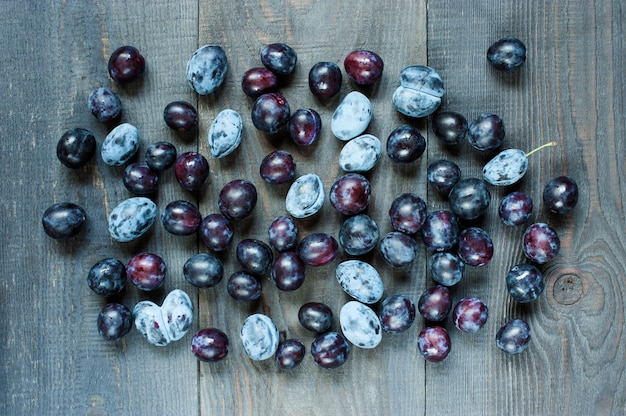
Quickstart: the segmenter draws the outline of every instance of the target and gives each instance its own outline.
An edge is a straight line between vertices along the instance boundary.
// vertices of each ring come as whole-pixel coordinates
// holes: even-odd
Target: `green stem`
[[[528,157],[534,153],[538,151],[543,149],[543,148],[555,146],[557,145],[557,142],[555,141],[551,141],[551,142],[544,144],[527,153],[526,152],[526,157]]]

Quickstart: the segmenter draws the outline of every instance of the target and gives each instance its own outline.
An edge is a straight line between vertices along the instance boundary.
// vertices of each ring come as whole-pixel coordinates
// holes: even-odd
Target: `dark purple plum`
[[[45,210],[42,219],[42,225],[45,232],[48,236],[54,239],[63,240],[71,238],[77,235],[85,226],[87,219],[86,211],[80,206],[74,203],[68,202],[60,202],[52,205]]]
[[[223,278],[224,271],[222,263],[216,256],[206,253],[199,253],[192,256],[184,263],[183,270],[183,274],[186,280],[195,287],[204,288],[213,287],[219,283]]]
[[[72,169],[77,169],[86,165],[93,157],[96,151],[96,140],[94,135],[88,130],[81,128],[75,128],[66,131],[58,141],[56,151],[59,161],[64,165]]]
[[[426,148],[426,141],[418,128],[412,125],[406,124],[398,127],[391,132],[387,140],[386,147],[387,155],[394,161],[400,163],[410,163],[415,161],[421,157]]]
[[[272,184],[281,184],[290,182],[294,179],[296,172],[296,164],[291,154],[284,150],[277,150],[271,152],[265,156],[260,165],[260,175],[265,182]]]
[[[126,267],[126,271],[129,281],[139,289],[146,291],[152,291],[162,286],[167,272],[167,268],[166,264],[162,258],[154,253],[142,252],[132,257]]]
[[[305,264],[296,253],[289,251],[278,253],[270,268],[270,277],[272,281],[279,290],[286,291],[292,291],[301,287],[305,279]]]
[[[416,307],[413,301],[408,296],[400,294],[397,294],[386,297],[381,304],[379,311],[379,317],[383,330],[388,333],[393,334],[402,333],[409,329],[412,325],[416,316]]]
[[[429,165],[427,169],[427,182],[440,193],[448,197],[450,190],[461,180],[461,171],[458,165],[451,161],[442,159],[434,162]]]
[[[229,278],[227,284],[227,291],[230,296],[238,301],[249,302],[256,300],[261,296],[262,290],[261,282],[254,276],[244,271],[239,271],[232,274]]]
[[[534,223],[527,228],[523,236],[523,251],[526,257],[532,261],[539,264],[545,264],[556,257],[560,249],[560,239],[556,231],[546,223]]]
[[[493,256],[494,247],[491,238],[483,229],[476,227],[471,227],[464,230],[459,234],[458,245],[458,254],[461,260],[467,265],[476,267],[480,267],[484,266],[490,262]]]
[[[434,251],[446,251],[451,249],[458,243],[459,226],[455,216],[450,211],[442,210],[431,212],[427,217],[422,227],[422,240],[428,249]]]
[[[557,214],[565,214],[572,210],[577,203],[579,194],[577,183],[570,176],[558,176],[548,182],[543,191],[543,198],[544,206],[551,212]]]
[[[108,73],[113,80],[119,83],[126,83],[134,81],[141,77],[145,70],[145,59],[141,54],[138,49],[132,46],[123,46],[116,49],[111,55],[108,62]]]
[[[136,195],[149,195],[154,193],[158,190],[159,178],[155,172],[145,163],[130,163],[125,169],[123,179],[123,183],[127,190]]]
[[[286,370],[293,369],[301,363],[305,356],[305,346],[298,339],[287,339],[279,344],[275,354],[275,364],[281,369]]]
[[[351,52],[344,58],[344,67],[347,74],[354,82],[360,85],[373,85],[381,79],[384,68],[384,63],[381,57],[377,54],[368,50],[359,49]]]
[[[264,47],[260,54],[262,64],[268,69],[278,75],[287,75],[292,73],[296,67],[297,59],[297,54],[295,50],[287,44],[281,43],[272,43]]]
[[[191,343],[191,351],[198,360],[205,362],[216,362],[222,360],[228,355],[229,347],[229,340],[226,334],[221,330],[214,328],[202,328],[193,335]]]
[[[437,363],[443,361],[448,355],[451,349],[451,343],[449,335],[446,329],[440,326],[431,326],[423,329],[418,336],[418,349],[427,362]]]
[[[101,87],[93,90],[90,94],[88,100],[88,107],[93,116],[101,122],[117,121],[121,116],[122,110],[122,104],[118,95],[110,89],[105,87]]]
[[[461,331],[467,333],[474,333],[480,330],[485,324],[488,318],[488,309],[485,303],[481,299],[474,297],[467,297],[458,301],[453,310],[452,317],[454,325]]]
[[[122,304],[118,303],[109,303],[102,308],[97,317],[97,325],[98,331],[103,338],[109,341],[112,341],[120,339],[129,333],[132,328],[132,313],[129,308]]]
[[[410,265],[416,257],[417,253],[417,243],[413,238],[406,234],[395,231],[387,234],[382,238],[379,244],[379,252],[386,263],[395,268],[401,268]]]
[[[234,229],[231,221],[222,214],[215,213],[208,215],[203,219],[199,229],[201,239],[206,246],[213,251],[220,252],[225,250],[230,244],[234,235]]]
[[[188,132],[197,128],[199,123],[197,110],[193,105],[185,101],[173,101],[166,105],[163,115],[164,121],[169,128],[179,132]]]
[[[161,215],[161,221],[165,230],[172,234],[179,236],[187,236],[195,233],[199,228],[202,221],[201,213],[195,205],[187,201],[181,200],[177,200],[169,203],[164,209]]]
[[[193,151],[189,151],[180,155],[175,162],[174,169],[175,176],[179,184],[186,190],[191,192],[200,190],[208,183],[210,170],[209,167],[208,162],[202,154]]]
[[[104,258],[93,265],[90,269],[87,275],[87,282],[90,289],[100,296],[111,296],[120,293],[125,287],[127,277],[126,272],[126,267],[120,260],[113,258]]]
[[[531,331],[529,326],[523,319],[513,319],[501,327],[496,334],[496,346],[508,355],[514,355],[519,354],[526,350],[529,344],[531,337]]]
[[[256,276],[260,276],[264,275],[268,272],[273,260],[273,256],[271,248],[265,243],[259,240],[247,238],[249,239],[244,239],[239,242],[236,249],[236,257],[243,269],[245,271]]]
[[[273,92],[278,88],[278,80],[275,73],[266,68],[260,67],[255,67],[250,69],[249,69],[243,74],[241,82],[242,89],[245,94],[253,98],[255,98],[266,93]]]
[[[531,217],[533,209],[533,202],[531,197],[527,193],[520,191],[516,191],[506,195],[500,202],[498,213],[500,218],[505,225],[512,226],[517,226],[526,223]]]
[[[339,247],[337,240],[331,235],[324,233],[312,233],[303,238],[297,246],[297,253],[307,266],[317,267],[326,265],[333,261],[336,257],[338,255]]]
[[[352,215],[357,214],[365,210],[369,204],[371,196],[371,185],[367,178],[357,173],[348,173],[335,180],[330,189],[329,196],[329,200],[331,204],[336,210],[345,215]]]
[[[542,273],[532,264],[520,264],[512,267],[507,274],[506,279],[507,289],[510,295],[517,301],[521,303],[528,303],[537,299],[544,291],[545,285]]]
[[[463,277],[465,265],[461,259],[453,253],[447,252],[436,252],[431,255],[429,262],[430,269],[433,279],[436,282],[445,286],[452,286],[458,283]]]
[[[413,234],[420,231],[427,215],[427,209],[426,204],[422,198],[412,193],[404,193],[399,195],[394,199],[388,212],[393,229],[407,234]]]
[[[301,325],[306,329],[313,332],[322,333],[328,331],[332,325],[333,319],[333,313],[329,306],[323,303],[317,302],[307,302],[300,307],[298,313],[298,319]]]
[[[320,99],[328,99],[336,95],[340,91],[342,83],[342,74],[341,70],[337,64],[333,62],[318,62],[310,70],[308,79],[309,83],[309,88],[314,96]]]
[[[466,220],[473,220],[483,215],[489,206],[491,195],[484,181],[477,178],[467,178],[461,180],[453,187],[448,196],[449,203],[452,211],[459,217]]]
[[[417,307],[420,314],[426,320],[435,322],[444,320],[450,312],[452,305],[452,300],[450,291],[446,286],[440,285],[436,285],[425,290],[419,298]]]
[[[252,182],[242,179],[237,179],[227,183],[221,190],[219,194],[218,205],[220,212],[225,216],[232,220],[240,220],[249,216],[255,208],[257,200],[257,190]]]
[[[336,332],[331,331],[318,335],[313,341],[311,347],[311,353],[316,364],[323,368],[331,369],[336,368],[344,364],[347,360],[349,356],[350,350],[349,344],[343,336]]]
[[[312,109],[298,109],[290,116],[289,123],[289,130],[290,136],[294,143],[302,147],[306,147],[311,145],[317,141],[321,132],[322,125],[321,118],[318,112]]]
[[[281,129],[289,124],[290,116],[290,110],[288,102],[283,95],[274,92],[263,94],[256,99],[251,111],[252,124],[260,131],[269,135],[278,133]]]
[[[512,72],[518,70],[523,65],[526,60],[526,48],[523,42],[514,37],[505,37],[491,44],[487,51],[487,60],[494,69],[505,72]]]
[[[468,121],[462,114],[452,111],[441,111],[432,116],[432,129],[436,137],[445,145],[449,146],[458,144],[466,137],[468,130]]]
[[[488,114],[481,114],[470,124],[467,137],[468,142],[476,149],[480,151],[487,152],[496,149],[502,145],[505,135],[505,130],[503,121],[498,115],[490,113]]]
[[[160,141],[150,145],[146,151],[145,160],[149,167],[156,172],[160,172],[169,169],[175,164],[177,157],[177,152],[176,148],[172,143],[165,141]]]
[[[351,217],[345,220],[341,227],[339,235],[339,242],[341,246],[347,254],[357,256],[363,255],[374,249],[378,243],[380,235],[379,228],[375,221],[365,214],[360,214]]]
[[[297,243],[298,228],[294,220],[286,216],[279,216],[273,220],[268,229],[268,241],[273,248],[278,251],[281,252],[289,251],[295,248]]]

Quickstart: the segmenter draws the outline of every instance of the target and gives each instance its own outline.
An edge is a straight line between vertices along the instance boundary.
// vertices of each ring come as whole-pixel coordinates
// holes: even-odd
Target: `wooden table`
[[[374,1],[117,1],[6,1],[0,6],[0,100],[2,227],[0,290],[0,415],[194,415],[436,415],[626,414],[625,233],[626,226],[624,41],[625,1],[395,1],[393,8]],[[443,148],[432,132],[429,118],[413,120],[402,117],[390,103],[401,68],[413,64],[428,64],[441,74],[447,89],[441,108],[461,112],[471,121],[481,112],[495,112],[504,119],[507,133],[505,147],[530,149],[553,139],[560,145],[533,156],[526,177],[514,188],[492,189],[491,208],[475,225],[485,229],[495,242],[493,262],[482,268],[468,268],[462,282],[452,288],[453,297],[478,296],[488,302],[489,323],[475,335],[462,334],[446,319],[453,345],[451,355],[441,364],[426,363],[417,350],[416,337],[425,324],[420,316],[408,333],[386,336],[373,351],[353,347],[347,364],[332,371],[318,367],[307,352],[314,335],[299,325],[296,311],[306,301],[325,301],[336,314],[348,298],[334,278],[335,265],[349,257],[342,251],[331,265],[308,269],[305,284],[295,292],[281,292],[266,278],[260,302],[241,304],[226,294],[226,278],[238,269],[233,247],[219,255],[224,264],[225,279],[213,289],[197,289],[184,280],[181,266],[192,254],[209,251],[196,236],[174,237],[157,223],[147,235],[133,243],[115,243],[107,232],[106,217],[113,207],[131,194],[122,185],[123,169],[106,166],[99,157],[77,172],[61,165],[55,155],[56,143],[65,130],[79,126],[93,131],[100,145],[111,127],[98,122],[86,108],[87,94],[96,87],[111,86],[123,99],[124,119],[138,127],[142,136],[138,161],[149,144],[165,139],[175,144],[179,152],[195,149],[208,156],[207,130],[218,112],[229,107],[243,114],[244,140],[237,152],[223,159],[210,159],[210,184],[197,194],[182,190],[171,171],[163,172],[156,201],[160,209],[176,198],[197,203],[203,215],[217,211],[216,197],[223,184],[243,177],[256,183],[260,199],[253,216],[235,224],[235,242],[247,236],[266,240],[267,227],[274,216],[283,215],[287,187],[264,184],[258,173],[261,158],[279,147],[293,153],[299,174],[317,172],[327,188],[341,173],[336,160],[343,144],[330,133],[330,117],[343,96],[357,88],[372,100],[375,115],[367,131],[385,142],[390,132],[403,122],[417,125],[428,140],[427,152],[415,163],[401,167],[385,156],[369,175],[375,195],[367,212],[385,234],[392,229],[386,212],[395,195],[411,191],[426,199],[429,209],[447,208],[449,203],[426,185],[426,168],[431,161],[446,157],[461,166],[464,177],[478,176],[488,157],[464,143],[455,151]],[[190,334],[164,348],[150,346],[135,329],[121,341],[107,342],[96,332],[96,315],[108,301],[92,292],[85,283],[88,269],[103,257],[115,257],[124,262],[143,250],[158,253],[170,267],[163,289],[147,294],[129,286],[116,300],[130,307],[143,298],[159,302],[172,288],[184,289],[193,299],[195,320]],[[321,114],[324,129],[318,144],[310,149],[297,148],[284,133],[271,138],[256,131],[249,116],[253,100],[241,93],[240,78],[245,70],[260,65],[259,50],[271,42],[286,42],[299,53],[296,74],[282,90],[292,109],[311,107]],[[525,261],[520,242],[524,227],[505,227],[495,209],[500,198],[513,189],[525,190],[536,200],[532,221],[546,221],[558,231],[562,242],[560,256],[541,268],[546,280],[546,292],[533,304],[519,305],[507,294],[504,276],[512,265]],[[345,56],[357,47],[375,51],[385,59],[384,78],[373,88],[359,88],[345,77],[340,95],[326,102],[315,100],[308,88],[307,72],[318,60],[342,63]],[[243,319],[255,311],[271,315],[283,337],[298,337],[308,348],[303,365],[289,372],[278,369],[272,360],[253,362],[245,355],[238,336]],[[199,46],[219,43],[227,53],[230,66],[223,88],[209,96],[196,96],[186,83],[185,62]],[[419,255],[408,270],[394,271],[376,253],[363,257],[380,271],[388,294],[405,293],[415,300],[433,282],[428,269],[428,255],[418,235]],[[75,201],[89,213],[86,229],[71,241],[55,241],[45,235],[40,220],[47,206],[59,201]],[[111,51],[124,44],[136,45],[148,62],[144,79],[129,86],[113,85],[105,69]],[[581,189],[577,208],[563,217],[547,214],[540,197],[546,181],[563,173],[574,177]],[[487,47],[502,36],[517,36],[527,44],[528,60],[519,73],[501,74],[490,68],[485,58]],[[190,352],[191,335],[197,328],[220,327],[232,340],[228,358],[218,363],[200,363]],[[525,353],[510,358],[497,349],[493,337],[500,326],[513,317],[525,318],[533,329],[531,345]],[[197,106],[201,121],[198,134],[187,138],[168,129],[161,118],[165,105],[174,100],[186,100]],[[337,235],[344,217],[326,203],[317,219],[298,222],[301,237],[317,231]]]

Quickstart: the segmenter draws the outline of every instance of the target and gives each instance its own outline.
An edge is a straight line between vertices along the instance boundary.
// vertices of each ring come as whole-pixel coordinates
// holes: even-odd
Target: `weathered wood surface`
[[[624,3],[582,1],[515,2],[401,1],[389,8],[372,1],[168,1],[134,2],[92,0],[84,2],[0,1],[0,106],[2,235],[0,285],[0,414],[107,414],[111,415],[176,414],[224,415],[281,414],[538,414],[626,414],[624,277],[626,273],[624,158],[625,154]],[[293,153],[300,174],[318,172],[327,189],[341,172],[336,160],[342,145],[329,131],[330,118],[341,97],[356,86],[345,78],[340,96],[324,103],[313,98],[307,87],[308,68],[322,59],[340,63],[349,51],[362,47],[378,52],[385,61],[385,75],[378,86],[362,90],[371,97],[375,115],[368,131],[384,141],[399,123],[415,123],[428,138],[428,151],[412,166],[396,166],[385,155],[370,177],[375,195],[368,210],[383,232],[391,231],[386,211],[397,193],[414,192],[426,199],[430,209],[446,207],[446,201],[426,187],[426,166],[441,157],[458,162],[466,177],[479,175],[486,158],[464,144],[458,149],[443,149],[431,132],[428,119],[413,121],[400,116],[389,102],[401,68],[412,63],[428,64],[440,71],[448,89],[442,107],[460,112],[470,120],[482,112],[496,112],[506,121],[506,147],[529,149],[551,139],[560,144],[532,157],[527,177],[513,188],[528,191],[536,201],[533,221],[548,221],[561,235],[562,249],[558,258],[542,268],[547,282],[545,294],[532,305],[520,306],[507,295],[503,276],[512,265],[524,261],[520,241],[523,229],[504,227],[493,208],[507,190],[492,189],[492,209],[477,223],[491,234],[496,247],[493,261],[482,269],[471,269],[453,292],[455,299],[471,294],[485,298],[491,313],[485,329],[474,335],[462,334],[446,321],[453,342],[452,353],[442,364],[427,364],[416,349],[416,335],[425,325],[419,317],[408,333],[386,337],[374,351],[352,348],[349,362],[335,371],[322,370],[308,355],[299,369],[281,372],[271,360],[255,363],[246,357],[237,334],[247,314],[264,311],[274,319],[283,337],[299,337],[309,347],[313,337],[297,323],[296,311],[306,300],[324,301],[337,313],[347,299],[334,279],[334,264],[348,257],[343,253],[331,265],[308,270],[305,284],[296,293],[279,292],[267,279],[260,302],[249,305],[236,302],[225,291],[226,277],[238,269],[233,249],[220,255],[225,265],[225,279],[213,289],[196,289],[182,278],[182,264],[193,254],[207,250],[196,237],[171,237],[158,223],[146,237],[129,244],[113,243],[106,230],[106,215],[129,194],[121,182],[122,170],[109,168],[97,158],[83,169],[73,172],[59,164],[54,151],[61,133],[72,126],[91,129],[100,143],[111,127],[97,123],[85,106],[92,88],[111,84],[105,69],[109,54],[122,43],[137,46],[147,59],[148,70],[143,80],[127,87],[113,86],[124,102],[124,120],[135,124],[143,134],[140,156],[153,141],[170,140],[180,151],[197,150],[209,156],[206,137],[209,125],[220,110],[233,107],[244,117],[244,143],[234,154],[222,160],[210,159],[211,183],[196,196],[181,189],[171,171],[164,173],[156,201],[161,208],[177,198],[196,202],[204,215],[217,211],[216,197],[223,184],[235,178],[248,178],[257,185],[260,200],[252,217],[236,224],[235,242],[245,236],[266,239],[266,229],[273,217],[284,214],[285,187],[265,184],[257,173],[260,160],[271,150],[283,148]],[[180,288],[191,294],[196,314],[193,330],[211,325],[223,329],[232,340],[229,358],[216,364],[199,363],[188,350],[191,335],[162,349],[147,344],[135,330],[122,341],[110,343],[98,337],[95,318],[106,301],[90,291],[85,282],[87,270],[100,258],[114,256],[125,262],[141,250],[162,254],[170,269],[164,289],[144,294],[130,287],[116,299],[131,307],[142,298],[160,302],[169,289]],[[257,54],[266,43],[287,42],[299,53],[295,78],[282,89],[292,109],[311,107],[319,111],[324,125],[321,140],[313,149],[297,149],[286,136],[268,137],[255,131],[249,117],[252,101],[240,91],[240,74],[261,63]],[[197,97],[185,83],[185,64],[195,49],[209,42],[222,45],[231,65],[223,88],[209,97]],[[73,200],[88,210],[88,228],[77,238],[63,243],[49,239],[40,226],[41,215],[50,203]],[[428,254],[420,242],[420,254],[409,270],[398,272],[387,267],[376,253],[364,257],[380,270],[388,294],[403,292],[416,299],[431,282],[427,267]],[[546,213],[540,203],[544,183],[561,173],[573,176],[582,190],[577,208],[562,219]],[[504,75],[491,70],[484,57],[488,44],[505,35],[519,36],[528,46],[528,61],[519,73]],[[521,356],[507,357],[494,346],[495,330],[513,316],[527,319],[533,330],[532,346]],[[180,98],[198,106],[202,122],[197,135],[185,137],[168,130],[161,118],[166,103]],[[299,222],[301,237],[317,230],[336,235],[343,218],[327,204],[315,220]]]

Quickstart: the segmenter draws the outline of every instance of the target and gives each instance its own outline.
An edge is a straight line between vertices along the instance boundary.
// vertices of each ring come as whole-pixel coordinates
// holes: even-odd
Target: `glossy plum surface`
[[[310,90],[314,96],[320,99],[328,99],[336,95],[340,91],[342,83],[342,74],[341,70],[337,64],[333,62],[327,62],[325,61],[316,63],[310,70],[308,78]]]
[[[397,231],[386,234],[380,241],[379,246],[379,251],[382,257],[388,265],[397,268],[401,268],[407,266],[413,262],[417,254],[417,243],[411,236]]]
[[[368,50],[359,49],[351,52],[344,58],[344,67],[347,74],[355,83],[362,85],[371,85],[379,81],[382,76],[384,68],[384,63],[381,57],[377,54]]]
[[[273,43],[265,46],[260,54],[262,64],[268,69],[278,75],[287,75],[293,72],[296,66],[297,60],[297,53],[292,47],[284,43]]]
[[[526,47],[522,41],[514,37],[506,37],[501,39],[500,39],[490,45],[487,51],[487,59],[493,68],[499,71],[508,72],[512,72],[518,70],[523,65],[526,60]]]
[[[290,217],[284,216],[278,216],[270,224],[268,228],[268,242],[274,249],[280,252],[289,251],[295,248],[297,243],[298,227],[294,220]]]
[[[296,339],[287,339],[279,344],[275,354],[275,363],[280,369],[287,370],[291,369],[299,365],[302,361],[304,359],[306,350],[304,344],[300,341]]]
[[[467,297],[458,301],[453,310],[452,317],[454,325],[461,331],[467,333],[473,333],[479,331],[485,324],[488,318],[488,309],[485,303],[481,299],[474,297]]]
[[[316,364],[323,368],[331,369],[336,368],[344,364],[348,359],[350,352],[349,344],[343,336],[336,332],[331,331],[318,335],[313,341],[311,347],[311,354]]]
[[[476,178],[467,178],[461,180],[453,187],[448,196],[451,210],[459,217],[466,220],[473,220],[483,215],[486,211],[490,204],[491,193],[483,180]]]
[[[514,355],[519,354],[526,350],[529,345],[531,338],[531,330],[529,325],[522,319],[514,319],[509,321],[498,330],[495,338],[497,347],[505,353],[509,355]]]
[[[286,251],[278,254],[270,266],[270,278],[277,288],[284,291],[292,291],[301,287],[305,279],[305,264],[295,252]]]
[[[167,205],[163,210],[161,216],[161,221],[165,230],[174,235],[181,236],[187,236],[195,233],[199,228],[202,221],[201,213],[195,205],[185,200],[177,200],[169,203]]]
[[[441,159],[430,164],[427,169],[427,180],[430,185],[439,192],[447,197],[452,188],[461,180],[461,170],[457,164],[449,160]]]
[[[212,287],[218,284],[223,278],[224,271],[221,261],[214,255],[207,253],[199,253],[192,256],[186,260],[183,266],[183,275],[189,283],[196,287],[203,288]]]
[[[261,296],[262,290],[262,286],[260,281],[255,276],[244,271],[239,271],[231,274],[227,282],[227,291],[230,296],[238,301],[249,302],[256,300]]]
[[[329,306],[320,302],[307,302],[300,307],[298,313],[298,319],[301,325],[307,330],[319,333],[325,332],[331,328],[333,321],[333,312]]]
[[[284,127],[288,125],[291,116],[289,105],[284,96],[279,93],[273,92],[263,94],[256,99],[251,110],[251,116],[254,126],[260,131],[267,134],[276,134]]]
[[[204,244],[210,249],[217,252],[224,251],[230,244],[234,235],[234,229],[231,221],[223,215],[216,213],[208,215],[203,219],[199,229],[200,237]]]
[[[517,226],[526,223],[531,217],[533,209],[533,200],[527,193],[520,191],[516,191],[506,195],[506,196],[501,199],[498,210],[498,215],[503,223],[509,226]]]
[[[87,282],[90,289],[100,296],[111,296],[121,292],[125,286],[127,277],[126,272],[126,267],[122,262],[115,258],[104,258],[93,265],[90,269],[87,275]]]
[[[91,131],[81,128],[74,128],[63,133],[57,144],[56,153],[60,162],[67,167],[74,169],[80,168],[87,164],[93,157],[96,151],[96,139]]]
[[[242,89],[245,94],[251,97],[256,98],[263,94],[275,91],[278,87],[278,80],[275,74],[267,68],[259,67],[249,68],[243,75],[241,82]]]
[[[402,333],[409,329],[412,325],[416,316],[416,306],[410,297],[402,294],[397,294],[386,297],[382,302],[379,309],[379,317],[382,328],[385,332],[392,334]]]
[[[503,143],[505,135],[505,129],[503,120],[496,114],[490,113],[480,114],[469,126],[467,137],[467,139],[471,146],[480,151],[486,152],[499,148]]]
[[[369,204],[371,197],[371,186],[369,180],[362,175],[355,173],[348,173],[338,178],[332,185],[329,192],[329,199],[331,204],[336,210],[345,215],[352,215],[357,214],[365,210]]]
[[[444,251],[452,249],[458,243],[459,226],[455,216],[450,211],[444,210],[437,210],[428,215],[422,227],[422,240],[428,249],[434,251]]]
[[[418,349],[426,361],[436,363],[443,361],[449,354],[451,349],[451,343],[449,335],[446,329],[440,326],[431,326],[423,329],[418,335]]]
[[[545,286],[543,275],[533,264],[520,264],[512,267],[506,275],[506,279],[507,289],[510,295],[517,301],[521,303],[528,303],[535,300],[543,293]]]
[[[380,236],[379,227],[373,219],[365,214],[360,214],[348,218],[342,224],[339,235],[339,243],[346,253],[356,256],[364,255],[374,249],[378,243]]]
[[[149,195],[154,193],[158,190],[159,178],[157,174],[145,163],[132,163],[127,165],[124,172],[123,183],[127,190],[136,195]]]
[[[229,182],[222,188],[219,194],[218,205],[220,212],[225,216],[232,220],[240,220],[249,216],[253,211],[257,202],[257,191],[255,185],[250,181],[243,179],[237,179]]]
[[[467,119],[460,113],[452,111],[441,111],[432,116],[432,129],[436,137],[445,145],[457,145],[466,137],[469,125]]]
[[[465,266],[464,262],[455,254],[448,252],[434,252],[429,259],[429,264],[432,277],[435,282],[445,286],[452,286],[458,283],[463,277]]]
[[[262,276],[268,272],[273,260],[273,256],[271,248],[265,243],[259,240],[247,238],[242,240],[237,244],[236,251],[236,255],[237,259],[244,271],[257,276]]]
[[[191,351],[198,360],[205,362],[216,362],[222,360],[228,355],[229,347],[229,340],[226,334],[222,331],[216,328],[202,328],[193,335],[191,343]]]
[[[534,223],[527,228],[523,236],[523,250],[526,257],[532,261],[539,264],[544,264],[555,258],[560,250],[560,239],[556,231],[546,223]]]
[[[578,185],[574,179],[568,176],[558,176],[547,183],[543,192],[543,202],[545,207],[551,212],[557,214],[565,214],[572,210],[577,205],[579,194]]]
[[[324,233],[312,233],[303,238],[297,246],[297,255],[303,260],[306,265],[314,267],[323,266],[333,261],[339,253],[339,246],[337,240],[331,235]]]
[[[150,291],[159,288],[164,282],[167,271],[167,267],[163,258],[153,253],[143,252],[132,257],[126,267],[126,271],[129,281],[138,288],[145,291]]]
[[[188,102],[184,101],[173,101],[166,105],[163,115],[164,121],[169,128],[179,132],[186,132],[191,131],[197,128],[199,123],[198,114],[196,108]]]
[[[405,124],[394,129],[388,137],[386,145],[386,151],[388,156],[394,161],[400,163],[410,163],[415,161],[421,157],[426,148],[426,140],[416,126]]]
[[[295,178],[296,170],[296,164],[291,154],[284,150],[275,150],[266,155],[261,162],[259,172],[264,181],[271,184],[281,184],[290,182]]]
[[[493,256],[494,248],[493,242],[487,232],[480,228],[476,227],[471,227],[464,230],[459,234],[458,247],[458,254],[461,260],[467,265],[477,267],[485,266],[490,262]]]
[[[129,308],[122,304],[118,303],[107,303],[99,313],[97,319],[97,325],[98,331],[103,338],[109,341],[112,341],[120,339],[129,333],[132,328],[133,321],[132,318],[132,313]]]
[[[449,288],[440,284],[426,289],[419,298],[417,307],[420,314],[426,320],[435,322],[444,320],[450,311],[452,306],[452,300]]]
[[[145,161],[152,170],[159,172],[166,170],[172,167],[176,161],[177,157],[177,152],[176,148],[172,143],[165,141],[160,141],[150,145],[147,149],[145,155]]]
[[[427,209],[425,201],[417,195],[412,193],[404,193],[395,197],[388,212],[393,229],[407,234],[413,234],[420,231],[427,215]]]
[[[44,212],[42,218],[42,225],[46,234],[53,239],[62,240],[71,238],[77,235],[85,226],[87,219],[86,211],[80,206],[74,203],[68,202],[60,202],[49,206]]]
[[[308,109],[298,109],[290,116],[288,125],[290,136],[294,143],[300,146],[305,147],[309,146],[315,143],[318,139],[322,130],[322,123],[321,118],[318,112],[310,108]]]
[[[122,46],[115,50],[110,56],[107,67],[110,77],[115,81],[121,83],[126,83],[134,81],[141,77],[145,70],[145,59],[141,54],[138,49],[132,46]]]
[[[88,107],[93,116],[100,122],[109,122],[118,120],[121,116],[122,112],[122,104],[118,95],[110,89],[105,87],[101,87],[93,90],[88,97]]]
[[[208,183],[210,170],[207,159],[202,154],[193,151],[189,151],[181,154],[177,159],[174,166],[174,170],[175,176],[179,184],[186,190],[191,192],[200,190]]]

